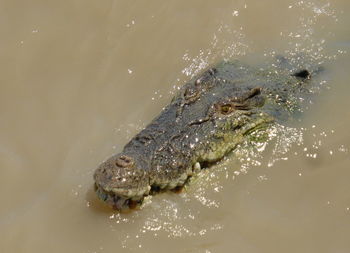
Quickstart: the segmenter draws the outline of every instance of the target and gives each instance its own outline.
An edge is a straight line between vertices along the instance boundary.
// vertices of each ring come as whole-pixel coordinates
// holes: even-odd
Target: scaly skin
[[[170,103],[148,126],[133,138],[124,148],[122,152],[111,157],[98,167],[94,175],[96,192],[100,199],[119,210],[129,208],[141,204],[144,197],[160,190],[172,190],[183,186],[190,177],[204,167],[221,159],[243,141],[254,130],[264,131],[271,124],[276,121],[289,119],[292,112],[299,109],[299,97],[308,92],[306,87],[311,78],[311,71],[303,69],[292,73],[292,69],[277,68],[272,71],[252,68],[241,63],[235,61],[219,63],[216,67],[209,69],[183,86]],[[285,59],[280,57],[279,63],[284,63]]]

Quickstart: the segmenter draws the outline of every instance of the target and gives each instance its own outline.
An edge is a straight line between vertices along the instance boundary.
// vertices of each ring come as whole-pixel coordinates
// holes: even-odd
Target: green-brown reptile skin
[[[273,122],[287,120],[293,113],[299,109],[301,97],[308,93],[308,87],[312,81],[313,70],[302,68],[293,68],[289,66],[285,58],[280,57],[276,62],[280,67],[265,69],[251,67],[236,61],[222,62],[212,68],[208,69],[184,85],[175,96],[170,103],[147,127],[130,140],[121,153],[114,155],[101,164],[94,173],[95,185],[96,192],[100,199],[117,209],[124,209],[141,203],[145,196],[160,190],[175,189],[184,185],[190,176],[197,172],[204,166],[220,160],[237,146],[254,130],[266,131]]]

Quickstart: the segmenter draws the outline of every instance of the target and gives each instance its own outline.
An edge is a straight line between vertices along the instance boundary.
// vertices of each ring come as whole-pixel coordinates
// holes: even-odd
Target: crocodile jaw
[[[140,189],[137,192],[132,190],[120,189],[117,188],[110,191],[108,191],[104,189],[96,183],[95,184],[95,193],[96,191],[98,197],[108,205],[113,207],[113,209],[118,210],[134,209],[136,207],[141,205],[145,196],[149,195],[151,188],[152,187],[148,186],[142,189]]]

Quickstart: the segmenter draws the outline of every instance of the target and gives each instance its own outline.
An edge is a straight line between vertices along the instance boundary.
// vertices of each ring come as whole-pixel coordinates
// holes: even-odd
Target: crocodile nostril
[[[134,164],[134,162],[132,158],[128,156],[124,155],[121,155],[121,156],[117,158],[115,164],[116,162],[116,165],[123,168],[130,167]]]

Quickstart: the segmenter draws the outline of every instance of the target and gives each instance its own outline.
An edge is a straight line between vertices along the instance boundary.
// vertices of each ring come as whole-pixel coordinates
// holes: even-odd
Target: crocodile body
[[[141,203],[145,196],[161,190],[168,190],[177,189],[185,184],[191,176],[202,168],[220,160],[237,146],[253,131],[266,131],[270,125],[277,121],[286,121],[294,112],[299,110],[301,97],[308,93],[308,86],[312,79],[312,70],[303,68],[294,68],[287,66],[285,58],[280,58],[277,62],[280,66],[273,69],[254,68],[237,61],[222,62],[212,68],[208,69],[185,84],[178,92],[172,100],[150,124],[127,143],[122,152],[111,157],[102,163],[96,170],[94,175],[96,192],[101,199],[118,210],[136,206]]]

